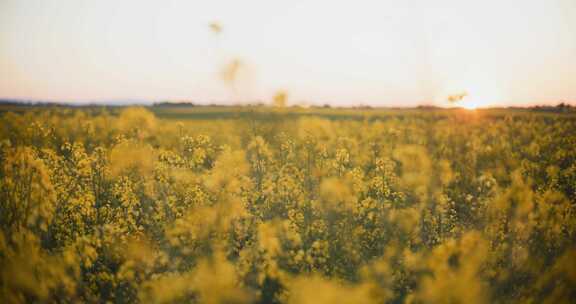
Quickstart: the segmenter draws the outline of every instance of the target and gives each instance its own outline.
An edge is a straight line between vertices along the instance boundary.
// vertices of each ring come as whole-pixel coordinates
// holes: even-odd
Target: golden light
[[[474,110],[478,108],[479,107],[477,103],[472,100],[464,100],[458,105],[465,109],[470,110]]]
[[[468,110],[474,110],[480,108],[486,108],[497,104],[501,101],[496,94],[488,94],[487,92],[482,94],[478,93],[475,94],[471,93],[463,97],[462,99],[455,103],[456,106],[461,107]]]
[[[460,107],[469,110],[474,110],[480,108],[485,108],[497,105],[502,103],[501,91],[497,85],[490,82],[477,80],[473,82],[471,81],[467,85],[463,83],[459,83],[459,85],[452,86],[452,88],[446,90],[446,92],[450,92],[447,96],[446,100],[450,106]]]

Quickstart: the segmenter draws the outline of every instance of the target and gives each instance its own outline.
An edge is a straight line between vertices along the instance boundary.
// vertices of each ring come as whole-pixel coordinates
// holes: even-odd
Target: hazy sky
[[[143,99],[147,100],[190,99],[203,102],[254,99],[268,100],[278,89],[288,90],[291,100],[346,105],[359,103],[390,106],[409,106],[433,101],[442,106],[447,95],[464,92],[479,105],[496,104],[514,105],[576,100],[576,0],[424,0],[384,1],[244,0],[166,1],[0,0],[0,97],[87,101],[119,99]],[[220,79],[220,71],[226,63],[237,58],[245,64],[238,76],[235,92]],[[219,34],[210,31],[209,22],[218,21],[224,30]]]

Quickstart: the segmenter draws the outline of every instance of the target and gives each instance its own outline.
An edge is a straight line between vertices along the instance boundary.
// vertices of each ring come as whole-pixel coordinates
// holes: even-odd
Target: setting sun
[[[478,104],[476,102],[472,101],[464,101],[459,105],[463,108],[469,110],[474,110],[478,108]]]
[[[483,96],[476,96],[468,95],[463,97],[460,101],[456,103],[456,106],[461,107],[468,110],[474,110],[480,108],[486,108],[491,106],[495,104],[497,104],[498,100],[497,99],[488,97],[487,95]]]
[[[475,78],[476,79],[464,80],[459,79],[449,82],[447,82],[445,86],[445,91],[450,93],[444,93],[442,98],[447,101],[449,106],[459,107],[470,110],[491,107],[504,103],[505,99],[501,89],[498,85],[489,79]]]

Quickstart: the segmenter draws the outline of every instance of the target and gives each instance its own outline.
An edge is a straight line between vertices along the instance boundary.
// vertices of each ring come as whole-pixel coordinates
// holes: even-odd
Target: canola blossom
[[[8,303],[526,303],[568,303],[576,300],[576,116],[568,113],[557,114],[489,110],[477,111],[401,111],[366,115],[359,112],[303,115],[288,108],[258,115],[238,115],[220,119],[207,116],[201,119],[161,118],[147,108],[97,109],[52,108],[0,113],[0,303]],[[285,93],[278,93],[277,104],[285,104]]]

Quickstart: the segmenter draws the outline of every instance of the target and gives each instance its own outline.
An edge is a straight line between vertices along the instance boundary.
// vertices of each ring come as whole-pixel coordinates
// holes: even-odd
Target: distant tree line
[[[565,102],[561,102],[555,106],[537,106],[531,107],[529,108],[533,111],[546,112],[571,112],[575,111],[576,107],[572,105]]]

